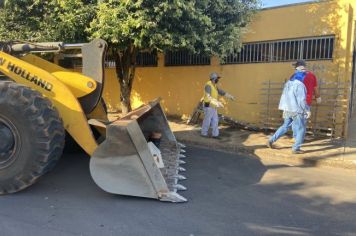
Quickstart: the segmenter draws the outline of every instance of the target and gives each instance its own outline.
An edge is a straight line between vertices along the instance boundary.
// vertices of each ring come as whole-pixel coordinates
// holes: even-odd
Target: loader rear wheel
[[[14,193],[23,189],[36,182],[39,177],[52,169],[59,159],[63,151],[65,133],[62,122],[58,113],[49,100],[43,97],[40,93],[29,88],[9,81],[2,81],[0,84],[0,184],[0,194]]]

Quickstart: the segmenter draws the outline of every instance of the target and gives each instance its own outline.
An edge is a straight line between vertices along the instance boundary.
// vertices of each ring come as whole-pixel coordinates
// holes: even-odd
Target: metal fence
[[[322,99],[322,103],[318,104],[314,101],[311,108],[312,114],[311,118],[308,120],[307,129],[309,133],[318,136],[327,136],[332,138],[341,137],[343,136],[346,120],[346,113],[348,105],[347,100],[347,87],[345,83],[337,82],[329,82],[319,81],[319,88]],[[280,98],[284,84],[284,82],[277,82],[267,81],[262,83],[261,94],[262,104],[261,102],[260,122],[259,126],[264,129],[276,129],[283,123],[282,115],[282,111],[278,110],[278,107]]]
[[[210,56],[199,54],[194,54],[187,51],[177,51],[171,52],[173,51],[169,51],[165,53],[165,66],[179,66],[200,65],[209,65],[211,64],[211,60]]]
[[[136,58],[136,66],[141,67],[156,67],[158,62],[158,60],[157,51],[153,51],[151,52],[139,52]],[[116,64],[114,60],[112,55],[108,54],[105,60],[105,67],[108,68],[115,68],[116,66]]]
[[[298,59],[311,60],[329,60],[333,58],[334,42],[335,36],[324,36],[322,37],[314,37],[308,38],[292,39],[269,41],[249,43],[244,43],[240,51],[231,54],[224,59],[224,64],[236,64],[257,63],[280,62],[294,61]]]

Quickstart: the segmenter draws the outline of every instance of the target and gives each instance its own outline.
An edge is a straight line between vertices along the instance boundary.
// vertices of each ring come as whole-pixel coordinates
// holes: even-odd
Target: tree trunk
[[[121,109],[123,114],[126,114],[132,110],[130,98],[131,94],[131,89],[126,84],[120,83],[120,92],[121,90],[120,97]]]
[[[136,64],[137,49],[133,46],[129,45],[127,49],[122,51],[119,50],[113,51],[116,65],[116,74],[120,84],[120,99],[122,114],[126,114],[132,110],[130,98],[131,96],[131,92],[135,74]]]

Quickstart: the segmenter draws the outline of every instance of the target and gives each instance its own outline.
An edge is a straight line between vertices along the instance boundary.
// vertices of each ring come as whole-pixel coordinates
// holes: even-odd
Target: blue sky
[[[283,5],[292,4],[294,3],[307,2],[311,0],[262,0],[263,5],[263,9],[265,7],[271,7]]]

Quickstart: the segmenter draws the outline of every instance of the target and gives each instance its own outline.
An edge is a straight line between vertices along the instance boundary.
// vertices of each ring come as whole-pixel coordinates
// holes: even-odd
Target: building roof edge
[[[313,1],[309,1],[298,3],[294,3],[283,5],[271,7],[261,8],[261,10],[269,10],[281,8],[291,7],[295,6],[311,4],[316,3],[320,3],[329,2],[333,0],[322,0],[324,1],[316,0],[311,0]]]

